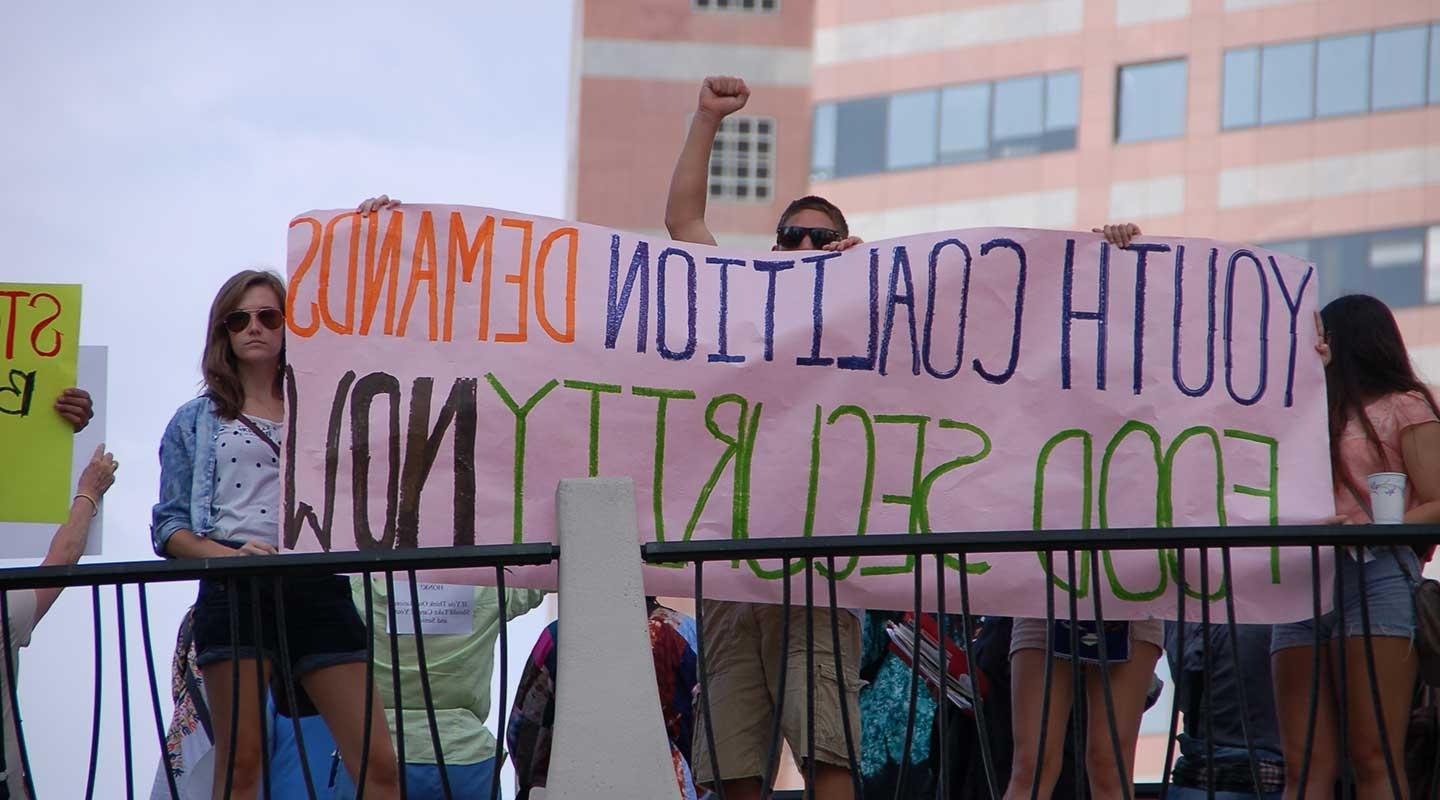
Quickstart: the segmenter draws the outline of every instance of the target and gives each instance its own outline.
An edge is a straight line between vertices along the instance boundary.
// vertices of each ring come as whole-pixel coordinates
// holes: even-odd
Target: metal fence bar
[[[235,745],[238,734],[240,692],[240,667],[238,650],[232,646],[231,651],[231,670],[232,682],[230,704],[230,715],[229,735],[223,797],[227,798],[231,796],[234,782],[234,774],[236,763],[236,749]],[[231,600],[228,610],[230,633],[231,644],[239,642],[239,611],[234,599],[238,594],[238,582],[236,577],[230,577],[226,579],[227,594]]]
[[[501,734],[496,740],[495,764],[492,773],[492,800],[500,800],[500,772],[504,762],[504,735],[506,719],[508,676],[508,618],[504,566],[496,564],[495,568],[499,626],[498,636],[499,640],[500,702],[497,710],[498,714],[497,727]]]
[[[395,717],[396,751],[397,763],[396,768],[400,783],[399,791],[401,800],[409,798],[406,777],[405,739],[402,710],[404,706],[399,668],[398,629],[394,576],[393,570],[386,569],[385,574],[386,595],[387,599],[388,637],[391,660],[391,669],[393,704],[396,711]],[[368,752],[361,757],[368,758]]]
[[[267,800],[271,799],[271,770],[267,731],[268,725],[267,702],[270,693],[265,669],[264,640],[262,631],[261,598],[258,578],[252,577],[247,581],[250,590],[253,633],[256,651],[255,664],[257,705],[256,712],[258,725],[257,730],[261,770],[262,796]],[[232,642],[232,646],[238,650],[239,642]]]
[[[92,619],[94,630],[94,696],[92,710],[92,727],[89,764],[87,777],[86,800],[93,800],[98,770],[98,759],[102,712],[103,659],[100,586],[92,586]],[[168,773],[170,765],[166,761],[163,765]],[[166,751],[163,747],[160,756],[165,759]],[[8,622],[8,614],[3,614],[4,619]]]
[[[1320,550],[1318,546],[1311,546],[1312,596],[1312,618],[1316,623],[1313,628],[1311,693],[1309,703],[1310,709],[1307,721],[1305,744],[1303,749],[1300,776],[1300,786],[1297,792],[1297,800],[1305,800],[1307,795],[1309,771],[1312,763],[1313,749],[1318,719],[1318,709],[1320,697],[1319,688],[1322,675],[1322,661],[1321,654],[1322,638],[1318,621],[1321,617],[1320,574]],[[1324,797],[1315,800],[1326,800]]]
[[[896,787],[895,800],[905,796],[917,711],[919,677],[921,658],[921,632],[920,621],[923,613],[922,598],[922,575],[923,559],[917,556],[913,558],[914,568],[914,613],[912,631],[911,673],[909,687],[909,700],[908,719]]]
[[[294,674],[291,668],[289,653],[288,632],[285,615],[284,594],[284,581],[277,576],[272,582],[275,607],[275,620],[279,659],[274,668],[278,671],[289,713],[300,768],[308,800],[316,800],[316,791],[310,769],[308,755],[304,746],[304,738],[300,718]]]
[[[1078,600],[1078,587],[1082,584],[1077,575],[1076,549],[1071,548],[1066,550],[1069,584],[1072,590],[1068,594],[1070,645],[1070,662],[1072,683],[1071,716],[1074,764],[1074,777],[1076,797],[1083,800],[1088,792],[1086,757],[1088,742],[1084,702],[1086,697],[1084,675],[1079,654],[1080,650]],[[1098,564],[1092,564],[1092,571],[1098,571]]]
[[[407,574],[409,581],[409,589],[416,650],[416,656],[426,716],[440,780],[443,798],[451,800],[453,796],[440,738],[429,678],[424,646],[424,638],[416,571],[410,570]],[[402,723],[403,710],[397,700],[397,727]],[[502,618],[499,623],[503,627],[508,622]],[[398,675],[399,667],[398,662],[394,668]]]
[[[846,746],[847,761],[856,800],[863,797],[863,780],[862,769],[857,757],[857,751],[851,726],[842,656],[836,593],[835,563],[833,556],[826,556],[829,595],[828,600],[830,615],[830,624],[841,719]],[[703,561],[696,564],[697,572],[703,568]],[[697,632],[698,630],[699,608],[697,599]]]
[[[1204,699],[1202,724],[1205,732],[1206,767],[1207,771],[1205,786],[1207,800],[1214,800],[1215,790],[1213,769],[1214,761],[1214,738],[1213,731],[1214,703],[1210,702],[1212,686],[1211,679],[1213,672],[1209,634],[1211,622],[1210,610],[1209,553],[1208,548],[1201,547],[1199,551],[1200,561],[1199,565],[1200,577],[1201,650],[1203,670],[1201,678],[1201,695]],[[1182,596],[1184,587],[1180,587]],[[1182,640],[1182,654],[1184,649]]]
[[[1129,765],[1120,739],[1109,672],[1110,666],[1105,625],[1100,578],[1100,552],[1093,549],[1090,553],[1092,564],[1092,598],[1095,621],[1098,632],[1099,675],[1106,717],[1122,800],[1132,800]],[[1135,656],[1132,644],[1131,657]]]
[[[1389,735],[1386,728],[1374,656],[1369,608],[1365,583],[1364,563],[1360,563],[1358,594],[1361,618],[1363,650],[1379,739],[1392,792],[1396,800],[1401,800],[1404,796],[1390,745]],[[1398,551],[1392,552],[1398,563],[1401,557]],[[1341,659],[1348,659],[1348,653],[1342,652]]]
[[[995,769],[984,711],[985,702],[981,692],[980,677],[972,649],[972,637],[970,627],[971,614],[968,585],[968,556],[962,551],[959,555],[959,577],[962,629],[962,646],[971,680],[974,716],[976,720],[977,734],[989,800],[996,800],[1000,795],[997,785]]]
[[[1185,672],[1182,656],[1178,670],[1172,670],[1173,698],[1169,723],[1167,727],[1167,737],[1166,752],[1162,768],[1160,795],[1161,800],[1167,800],[1173,775],[1172,771],[1179,732],[1180,700]],[[1187,604],[1185,571],[1186,567],[1186,553],[1184,549],[1178,549],[1176,553],[1177,591],[1177,623],[1182,653],[1186,628]]]
[[[938,753],[937,764],[937,795],[942,798],[948,797],[947,750],[946,712],[948,704],[948,683],[947,660],[949,640],[945,602],[946,589],[944,573],[946,556],[942,553],[935,556],[936,566],[936,609],[938,649],[938,668],[939,680],[936,724]],[[917,564],[922,559],[917,558]]]
[[[1348,682],[1348,667],[1344,649],[1346,622],[1344,610],[1345,589],[1342,568],[1345,553],[1343,547],[1335,546],[1334,551],[1336,575],[1334,601],[1334,611],[1337,627],[1340,633],[1339,648],[1339,658],[1333,660],[1336,665],[1336,696],[1341,700],[1338,704],[1337,751],[1340,769],[1340,789],[1342,797],[1351,796],[1351,771],[1347,765],[1349,723],[1348,702],[1349,689]],[[1320,626],[1316,617],[1316,628]],[[1317,584],[1316,593],[1320,590]]]
[[[20,719],[20,710],[16,667],[10,617],[8,592],[0,591],[0,624],[3,628],[4,664],[7,692],[9,696],[17,746],[21,761],[20,765],[6,764],[7,770],[14,769],[18,766],[23,770],[25,791],[32,797],[36,795],[23,730]],[[3,737],[0,737],[0,745],[3,745]]]
[[[791,581],[790,558],[783,558],[782,573],[782,596],[781,619],[782,630],[780,650],[781,655],[771,740],[771,747],[761,789],[761,800],[767,800],[773,795],[773,785],[778,772],[782,735],[782,724],[788,668],[788,654],[790,639]]]
[[[1054,676],[1054,637],[1047,635],[1045,639],[1045,651],[1040,722],[1035,763],[1033,769],[1029,800],[1038,800],[1044,767],[1051,709],[1051,692]],[[1046,616],[1047,625],[1054,626],[1055,616],[1053,558],[1047,557],[1045,561],[1045,582]],[[1015,768],[1012,754],[1012,775]]]
[[[134,796],[134,775],[132,747],[128,673],[128,642],[125,631],[125,617],[123,587],[118,584],[115,588],[116,598],[117,638],[119,659],[122,712],[122,732],[123,760],[125,775],[125,792],[127,800]],[[20,742],[22,749],[22,761],[26,766],[26,779],[27,789],[34,797],[34,789],[29,772],[28,757],[23,748],[23,737]],[[15,690],[14,676],[10,675],[11,692]],[[7,660],[10,651],[7,643]],[[0,610],[7,618],[9,614]]]
[[[807,557],[804,561],[805,573],[805,632],[806,706],[805,710],[806,738],[806,777],[809,797],[814,798],[816,781],[815,746],[815,663],[814,640],[814,560]]]
[[[150,621],[146,588],[145,583],[137,586],[139,602],[140,623],[151,705],[158,736],[163,770],[171,798],[178,798],[178,789],[172,772],[164,762],[164,757],[166,750],[166,727],[161,715],[158,688],[155,677],[154,657],[149,626]]]
[[[378,691],[375,681],[375,644],[373,596],[373,573],[367,570],[362,573],[364,588],[363,594],[365,609],[366,641],[366,674],[361,762],[358,767],[355,783],[356,789],[356,800],[364,800],[368,773],[375,705]]]
[[[1240,659],[1239,644],[1234,595],[1234,587],[1231,566],[1231,548],[1222,546],[1222,579],[1226,588],[1225,603],[1227,630],[1232,659],[1232,667],[1235,671],[1238,700],[1240,708],[1240,723],[1247,753],[1247,762],[1251,775],[1252,787],[1257,797],[1262,793],[1262,782],[1255,750],[1255,741],[1250,728],[1250,709],[1244,679],[1239,679],[1243,674]],[[1182,582],[1181,587],[1182,603],[1184,586]],[[1311,587],[1317,594],[1320,587]]]
[[[705,562],[697,562],[693,565],[695,573],[696,638],[699,645],[697,649],[697,674],[704,727],[704,733],[713,780],[714,790],[718,800],[725,800],[723,781],[717,758],[717,749],[714,734],[705,656],[703,581]],[[832,582],[832,604],[833,602],[833,580]],[[838,647],[838,632],[836,635]]]

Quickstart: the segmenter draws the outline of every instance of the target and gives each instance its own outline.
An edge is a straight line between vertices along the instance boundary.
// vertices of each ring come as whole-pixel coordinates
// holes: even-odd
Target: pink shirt
[[[1364,410],[1381,441],[1383,456],[1377,454],[1358,418],[1352,418],[1343,429],[1340,445],[1341,458],[1358,489],[1364,493],[1366,476],[1378,472],[1406,472],[1402,454],[1401,437],[1404,430],[1419,424],[1439,421],[1425,398],[1417,392],[1389,394],[1367,405]],[[1335,502],[1337,513],[1358,524],[1369,524],[1369,515],[1356,501],[1350,490],[1340,483],[1335,492]],[[1407,511],[1421,503],[1414,490],[1407,492],[1406,505]]]

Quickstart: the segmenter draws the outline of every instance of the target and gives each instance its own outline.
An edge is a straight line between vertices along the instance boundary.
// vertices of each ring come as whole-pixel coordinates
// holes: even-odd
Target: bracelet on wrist
[[[81,492],[75,495],[71,500],[83,499],[91,505],[92,509],[92,518],[98,515],[98,500],[87,493]]]

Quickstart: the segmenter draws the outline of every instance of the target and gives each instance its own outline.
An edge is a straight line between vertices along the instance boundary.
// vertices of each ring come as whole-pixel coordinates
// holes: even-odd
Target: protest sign
[[[108,399],[107,391],[108,347],[86,345],[79,347],[75,385],[86,390],[91,395],[94,415],[83,431],[76,433],[67,425],[67,440],[71,447],[70,472],[67,478],[67,507],[80,477],[97,446],[106,442]],[[29,559],[42,557],[47,553],[57,526],[52,522],[16,522],[0,520],[0,558]],[[103,552],[105,500],[102,496],[98,514],[91,521],[83,555],[99,555]],[[55,414],[48,402],[43,412]]]
[[[0,437],[6,463],[0,474],[0,522],[64,522],[69,507],[73,428],[51,408],[62,391],[76,384],[81,289],[78,285],[0,283]]]
[[[562,477],[631,476],[642,539],[682,540],[948,531],[1308,523],[1332,513],[1322,368],[1313,350],[1316,279],[1313,266],[1279,253],[1199,239],[1152,239],[1119,250],[1088,234],[1009,229],[951,231],[866,244],[846,252],[740,252],[496,210],[450,206],[405,206],[363,218],[352,212],[310,212],[291,222],[289,246],[288,422],[283,545],[304,550],[553,541],[555,484]],[[1085,595],[1097,570],[1110,617],[1174,614],[1178,567],[1173,552],[1082,554],[1074,581],[1059,568],[1050,585]],[[1233,586],[1210,585],[1215,598],[1232,590],[1242,619],[1299,618],[1311,613],[1309,555],[1266,550],[1236,552]],[[1044,615],[1045,560],[1033,553],[971,558],[973,605],[989,614]],[[898,608],[912,604],[916,558],[838,562],[839,602],[853,607]],[[780,563],[742,559],[707,571],[707,596],[778,601]],[[649,565],[647,591],[688,594],[689,570]],[[553,586],[554,569],[518,570],[515,585]],[[1198,593],[1193,553],[1186,588]]]

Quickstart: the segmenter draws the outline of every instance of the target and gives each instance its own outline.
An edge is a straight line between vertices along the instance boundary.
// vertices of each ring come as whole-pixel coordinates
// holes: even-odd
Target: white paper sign
[[[431,583],[419,583],[418,588],[422,632],[426,635],[459,635],[470,634],[473,630],[474,596],[475,587],[462,585]],[[415,633],[410,587],[408,582],[396,581],[394,601],[396,612],[396,632],[402,635],[411,635]],[[387,614],[387,635],[390,631],[389,619]]]

